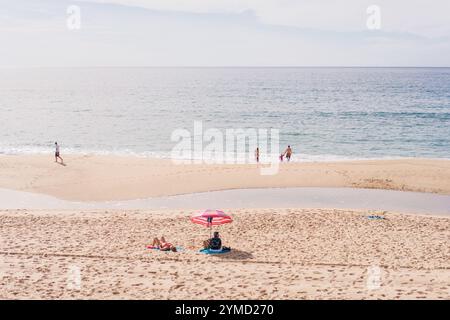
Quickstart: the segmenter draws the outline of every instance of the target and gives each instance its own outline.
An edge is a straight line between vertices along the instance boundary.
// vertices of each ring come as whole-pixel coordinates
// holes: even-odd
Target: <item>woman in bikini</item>
[[[174,246],[170,243],[165,240],[164,236],[162,236],[161,239],[156,238],[155,237],[151,246],[152,248],[156,248],[160,250],[161,251],[171,251],[176,252],[177,250],[175,246]]]

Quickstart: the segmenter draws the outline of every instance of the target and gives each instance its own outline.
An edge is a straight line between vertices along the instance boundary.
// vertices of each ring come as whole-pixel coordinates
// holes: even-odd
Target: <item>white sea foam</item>
[[[179,160],[188,162],[197,160],[207,163],[241,163],[237,161],[228,162],[217,160],[212,157],[181,157],[173,158],[170,151],[154,151],[136,152],[128,149],[120,150],[106,150],[96,149],[86,150],[75,148],[61,148],[61,153],[71,155],[92,155],[115,156],[124,156],[161,159],[174,160]],[[330,154],[316,155],[299,153],[292,156],[290,162],[338,162],[353,161],[376,160],[393,160],[410,159],[415,157],[388,156],[368,157],[336,155]],[[16,147],[0,148],[0,154],[9,155],[45,155],[43,154],[53,155],[53,146],[45,147],[27,147]],[[233,157],[237,159],[245,159],[244,163],[256,163],[252,153],[248,154],[237,154],[223,153],[221,159],[232,159]],[[279,161],[279,154],[270,154],[265,156],[260,156],[260,162],[265,163],[272,161]],[[441,160],[450,160],[450,158],[422,157],[421,158]],[[288,161],[284,158],[283,163]]]

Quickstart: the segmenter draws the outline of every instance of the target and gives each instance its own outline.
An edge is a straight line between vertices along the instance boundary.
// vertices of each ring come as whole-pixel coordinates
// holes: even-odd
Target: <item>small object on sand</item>
[[[377,215],[371,215],[367,216],[367,219],[372,220],[384,220],[385,218],[385,217]]]

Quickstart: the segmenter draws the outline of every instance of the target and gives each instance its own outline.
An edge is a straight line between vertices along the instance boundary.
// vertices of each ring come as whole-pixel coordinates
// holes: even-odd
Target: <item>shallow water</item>
[[[62,200],[49,196],[10,190],[0,189],[0,209],[118,209],[194,209],[217,208],[321,208],[382,210],[409,213],[441,215],[450,215],[450,195],[441,195],[425,193],[369,189],[341,188],[268,188],[266,189],[241,189],[218,191],[163,197],[123,201],[99,202],[74,202]]]

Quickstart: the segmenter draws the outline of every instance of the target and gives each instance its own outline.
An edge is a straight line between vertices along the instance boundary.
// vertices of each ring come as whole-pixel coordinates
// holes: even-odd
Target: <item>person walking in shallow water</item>
[[[61,164],[65,163],[64,162],[60,155],[60,148],[57,142],[55,142],[55,162],[58,162],[58,158],[59,159],[61,160]]]

